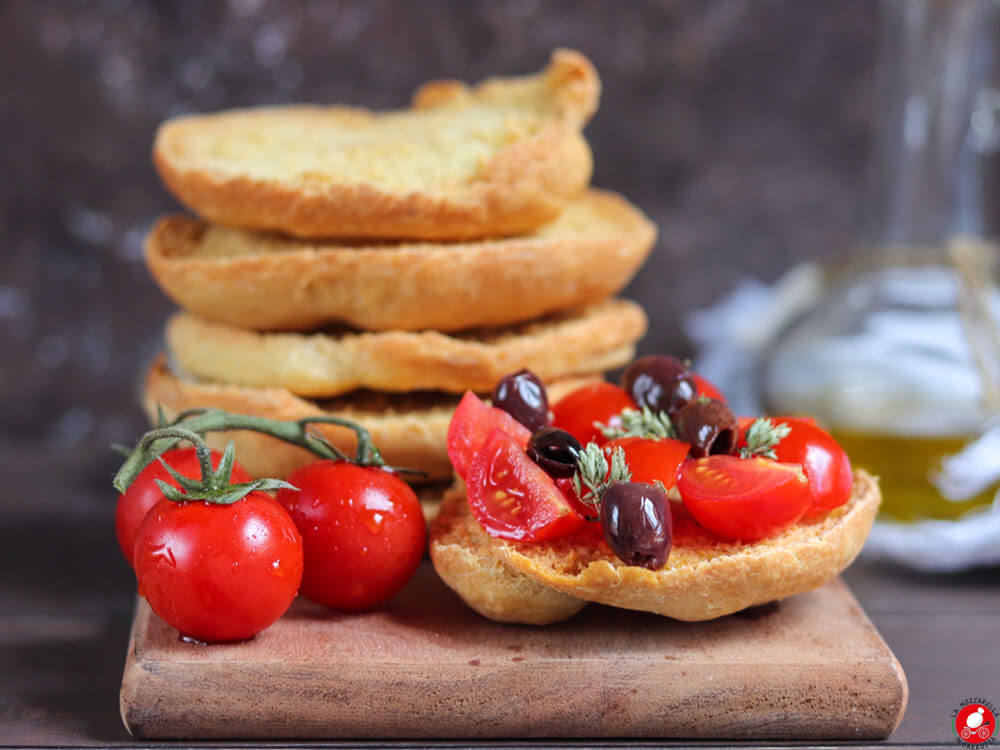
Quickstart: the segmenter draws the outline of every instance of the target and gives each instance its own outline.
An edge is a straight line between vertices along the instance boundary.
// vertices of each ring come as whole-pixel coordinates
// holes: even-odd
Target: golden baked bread
[[[177,215],[159,220],[146,241],[146,261],[150,271],[165,292],[182,307],[209,320],[260,330],[310,330],[335,321],[366,330],[454,330],[512,324],[613,296],[628,283],[647,256],[656,238],[656,228],[641,211],[614,193],[591,190],[572,202],[556,219],[523,237],[469,243],[345,244],[310,242],[225,228]]]
[[[452,478],[452,468],[447,455],[446,437],[448,424],[460,396],[435,393],[418,393],[391,395],[369,392],[354,393],[319,402],[302,399],[281,388],[252,388],[223,384],[203,383],[178,377],[168,368],[165,357],[160,356],[151,365],[143,386],[142,403],[147,416],[154,421],[158,403],[168,418],[191,408],[218,408],[228,411],[286,420],[328,414],[355,420],[368,429],[386,461],[390,465],[420,470],[427,473],[426,481],[444,480]],[[227,433],[211,433],[205,437],[212,448],[221,449],[232,438],[240,462],[252,476],[284,477],[316,457],[306,451],[255,432],[236,431]],[[331,425],[316,427],[340,449],[352,455],[356,447],[354,433],[346,429]],[[554,399],[597,378],[592,377],[557,381],[546,386]]]
[[[471,89],[455,80],[428,83],[415,92],[412,109],[379,113],[343,107],[290,106],[240,110],[175,118],[160,126],[152,154],[163,181],[179,200],[210,221],[242,228],[278,231],[300,237],[358,237],[451,239],[509,235],[528,231],[554,217],[565,204],[585,188],[591,175],[591,154],[580,131],[596,109],[601,83],[589,61],[577,52],[556,49],[546,70],[526,77],[488,80]]]
[[[464,491],[460,484],[445,493],[431,526],[429,552],[436,571],[443,581],[473,609],[487,618],[500,622],[543,625],[567,619],[582,609],[587,601],[560,592],[516,571],[506,562],[500,549],[475,520],[469,511]]]
[[[490,391],[505,374],[527,367],[544,380],[605,371],[624,365],[633,359],[635,342],[645,334],[648,321],[641,307],[627,300],[610,300],[509,328],[480,330],[450,335],[435,331],[401,332],[260,333],[216,323],[182,312],[167,323],[166,336],[171,355],[183,370],[203,380],[262,388],[278,386],[298,395],[326,398],[359,389],[393,392],[430,390],[454,393]]]
[[[653,612],[679,620],[694,621],[711,619],[819,587],[840,573],[859,553],[867,537],[881,501],[877,480],[860,469],[856,471],[852,496],[847,504],[816,519],[802,521],[778,535],[750,544],[723,542],[697,525],[681,505],[675,503],[673,544],[667,566],[656,571],[624,564],[600,541],[567,538],[544,543],[516,544],[490,537],[484,533],[466,535],[470,545],[491,547],[489,551],[475,550],[477,555],[499,556],[509,567],[540,584],[574,597],[620,607]],[[447,497],[440,514],[449,520],[450,528],[478,525],[465,503]],[[507,599],[510,612],[532,612],[532,602]],[[435,533],[450,541],[456,535],[439,524],[432,527],[431,550],[436,544]],[[441,577],[448,583],[462,580],[454,564]],[[510,575],[504,570],[499,585]]]

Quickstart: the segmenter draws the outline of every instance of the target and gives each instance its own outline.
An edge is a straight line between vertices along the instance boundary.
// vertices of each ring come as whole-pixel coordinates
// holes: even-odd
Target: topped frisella
[[[448,433],[449,456],[464,485],[469,513],[512,569],[540,583],[579,598],[691,620],[707,619],[819,586],[846,566],[861,549],[880,501],[876,482],[862,472],[855,473],[843,449],[811,419],[794,417],[736,417],[717,388],[674,357],[659,355],[640,358],[626,368],[620,385],[601,383],[584,386],[549,406],[541,382],[525,371],[506,376],[497,387],[493,407],[468,392],[453,416]],[[441,523],[468,523],[455,509]],[[738,572],[737,580],[718,575],[725,568]],[[456,573],[438,570],[450,584]],[[799,549],[811,534],[811,549]],[[438,528],[440,538],[454,529]]]

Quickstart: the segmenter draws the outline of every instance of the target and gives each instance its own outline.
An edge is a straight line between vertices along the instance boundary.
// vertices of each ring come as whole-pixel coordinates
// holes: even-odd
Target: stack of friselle
[[[211,407],[287,420],[326,413],[353,419],[367,427],[389,464],[423,471],[431,481],[451,478],[445,436],[450,415],[465,389],[488,394],[504,374],[527,367],[548,383],[551,397],[628,361],[647,324],[641,307],[613,297],[632,278],[654,243],[655,229],[639,210],[617,195],[588,188],[592,159],[581,130],[596,108],[600,86],[594,68],[578,53],[559,50],[539,75],[487,81],[473,88],[452,81],[428,83],[417,92],[411,109],[381,113],[346,108],[286,107],[236,111],[170,120],[160,128],[153,153],[166,186],[197,215],[164,217],[152,230],[145,250],[150,271],[165,291],[184,309],[166,324],[168,355],[155,362],[146,380],[145,403],[152,416],[160,405],[168,417],[190,408]],[[250,432],[233,434],[240,462],[254,475],[285,476],[311,457],[299,449]],[[328,439],[348,452],[355,446],[352,431],[324,426]]]

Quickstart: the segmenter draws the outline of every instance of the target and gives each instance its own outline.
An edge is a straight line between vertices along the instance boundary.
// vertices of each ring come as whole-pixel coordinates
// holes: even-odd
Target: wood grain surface
[[[768,739],[872,739],[888,736],[900,721],[907,699],[907,684],[900,666],[842,581],[836,580],[819,590],[709,623],[682,623],[652,615],[592,606],[569,622],[543,628],[494,624],[474,614],[445,589],[425,562],[416,580],[384,610],[360,615],[337,614],[301,601],[273,627],[246,643],[206,647],[185,643],[139,600],[120,694],[122,717],[132,734],[146,738],[355,738],[624,737]]]

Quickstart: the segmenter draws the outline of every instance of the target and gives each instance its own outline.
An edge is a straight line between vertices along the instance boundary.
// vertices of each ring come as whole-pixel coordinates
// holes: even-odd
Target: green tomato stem
[[[161,426],[144,434],[116,474],[113,486],[123,493],[143,469],[165,452],[185,440],[195,445],[204,478],[215,474],[211,467],[209,448],[202,437],[201,433],[234,430],[246,430],[258,432],[308,450],[322,459],[333,460],[351,460],[322,435],[308,428],[314,424],[331,424],[351,429],[356,435],[357,449],[353,464],[370,467],[384,467],[385,463],[366,429],[357,423],[342,418],[330,416],[315,416],[293,421],[282,421],[249,415],[230,413],[216,409],[193,409],[181,413],[172,423],[165,424],[161,414]],[[403,469],[395,469],[400,472],[419,473]]]

